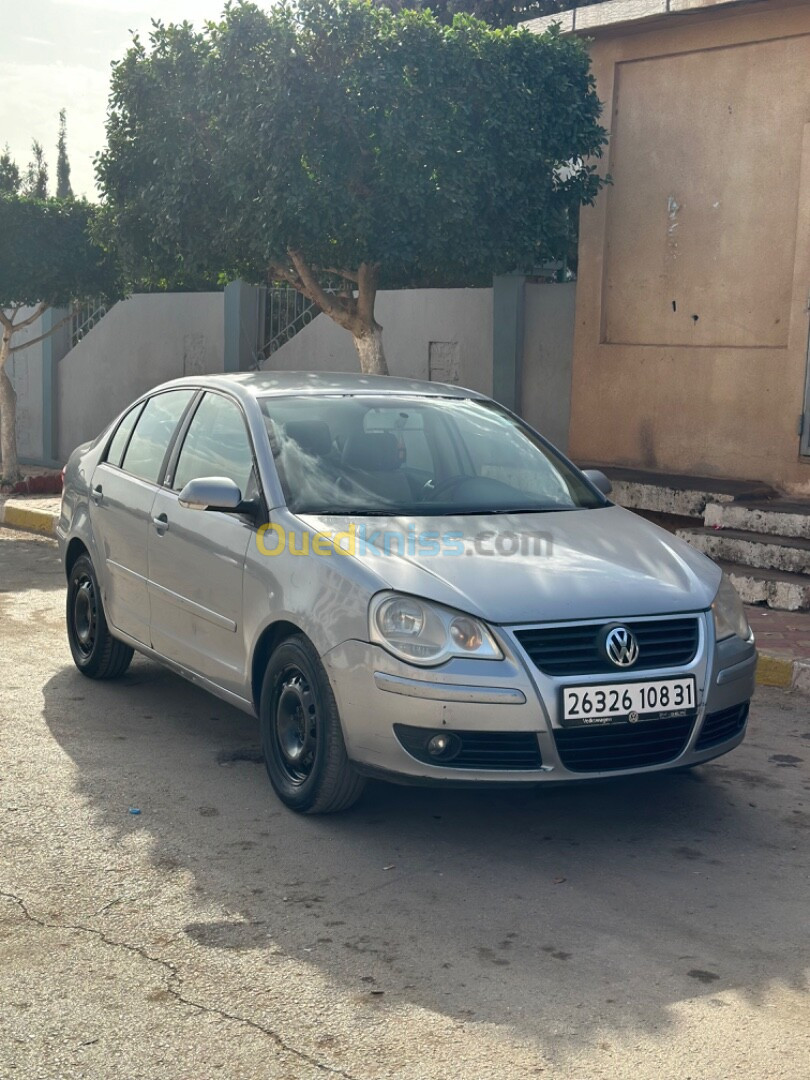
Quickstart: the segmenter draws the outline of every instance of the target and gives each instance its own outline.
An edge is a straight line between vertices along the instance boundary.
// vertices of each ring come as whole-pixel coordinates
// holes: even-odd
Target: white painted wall
[[[22,459],[40,460],[43,455],[43,428],[42,343],[12,354],[7,364],[7,370],[17,394],[17,444],[18,456]],[[42,334],[42,319],[38,320],[29,327],[13,336],[12,343],[13,348]],[[16,321],[21,321],[33,312],[34,308],[25,308],[18,313]]]
[[[114,305],[108,313],[59,363],[57,396],[59,453],[65,460],[76,445],[94,437],[131,401],[142,393],[168,380],[186,375],[215,373],[223,371],[224,309],[223,293],[209,292],[135,295]]]
[[[489,394],[492,390],[492,289],[425,289],[413,290],[380,291],[376,304],[376,318],[383,327],[383,341],[391,375],[425,379],[430,377],[431,342],[435,358],[448,351],[437,344],[457,344],[458,384]],[[358,371],[359,363],[350,334],[322,313],[264,363],[264,370],[341,371]]]
[[[375,313],[383,328],[384,345],[391,375],[429,379],[431,352],[436,360],[454,353],[458,361],[458,384],[485,393],[492,394],[492,289],[444,289],[384,291],[379,293]],[[562,449],[567,447],[571,402],[571,376],[576,284],[525,284],[524,343],[521,376],[521,413],[526,420]],[[358,359],[349,334],[325,315],[320,315],[271,356],[264,366],[268,370],[358,371]]]
[[[521,376],[521,413],[525,420],[562,450],[567,451],[571,406],[571,390],[576,284],[538,284],[526,283],[524,298],[524,340]]]
[[[59,455],[64,461],[75,446],[93,437],[136,396],[173,377],[223,371],[224,297],[222,293],[136,295],[119,303],[59,363],[54,407],[57,414]],[[488,394],[492,392],[492,289],[454,289],[450,290],[404,290],[379,293],[376,316],[384,327],[384,341],[392,375],[430,379],[432,357],[434,378],[451,381]],[[564,449],[567,443],[571,393],[571,366],[575,286],[525,284],[525,316],[521,411],[528,421]],[[359,365],[350,335],[322,314],[279,350],[263,365],[270,370],[357,371]],[[41,460],[43,452],[42,346],[20,352],[10,366],[17,393],[20,457]],[[39,334],[39,323],[28,331],[30,337]]]

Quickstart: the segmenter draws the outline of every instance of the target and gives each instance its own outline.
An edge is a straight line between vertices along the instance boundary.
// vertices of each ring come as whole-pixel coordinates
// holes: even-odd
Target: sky
[[[153,18],[166,22],[191,21],[198,24],[221,15],[225,0],[0,0],[0,21],[3,43],[0,65],[0,147],[7,143],[22,173],[31,159],[31,140],[35,138],[43,144],[49,169],[51,191],[55,185],[59,109],[67,109],[67,143],[74,194],[96,199],[92,159],[105,143],[104,125],[111,63],[124,55],[134,30],[146,39]]]

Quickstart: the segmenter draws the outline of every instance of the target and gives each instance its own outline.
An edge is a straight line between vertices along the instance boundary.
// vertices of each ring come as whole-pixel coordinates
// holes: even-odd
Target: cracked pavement
[[[63,583],[53,542],[0,532],[0,1078],[206,1080],[210,1077],[304,1080],[333,1076],[359,1080],[523,1080],[531,1076],[629,1078],[805,1077],[810,1044],[808,995],[810,727],[807,700],[781,691],[759,692],[746,742],[739,750],[692,773],[558,791],[447,792],[371,785],[359,805],[345,815],[313,819],[293,816],[276,802],[259,761],[256,723],[142,658],[120,683],[92,684],[72,667],[63,629]]]

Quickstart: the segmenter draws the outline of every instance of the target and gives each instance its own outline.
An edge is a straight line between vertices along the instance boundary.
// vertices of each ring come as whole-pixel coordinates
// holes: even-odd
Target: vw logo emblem
[[[607,657],[615,666],[623,668],[631,667],[637,661],[639,653],[639,647],[636,639],[628,628],[620,625],[609,629],[604,638],[604,650]]]

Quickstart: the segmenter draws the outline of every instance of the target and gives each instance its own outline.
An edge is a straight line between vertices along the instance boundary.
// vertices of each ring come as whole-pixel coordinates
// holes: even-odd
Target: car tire
[[[68,638],[72,655],[77,668],[85,676],[99,680],[109,680],[121,677],[129,666],[133,656],[133,648],[113,637],[109,630],[103,608],[100,588],[90,556],[82,555],[76,561],[71,569],[68,580],[66,615]]]
[[[270,781],[278,797],[287,807],[300,813],[317,814],[338,812],[351,806],[360,797],[366,781],[355,772],[347,756],[337,705],[325,670],[311,642],[304,635],[294,635],[280,643],[271,656],[263,680],[259,711],[263,754]]]

